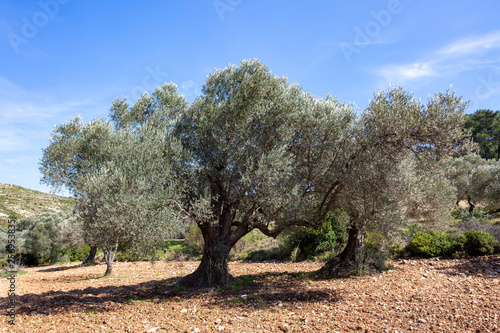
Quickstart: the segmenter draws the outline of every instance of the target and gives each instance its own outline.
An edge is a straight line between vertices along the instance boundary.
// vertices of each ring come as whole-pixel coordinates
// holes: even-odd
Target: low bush
[[[318,229],[308,228],[309,227],[294,228],[288,233],[284,233],[284,240],[282,246],[284,252],[288,253],[291,260],[296,261],[311,259],[328,259],[342,248],[346,244],[349,220],[347,215],[338,210],[328,215],[326,222]]]
[[[86,244],[84,245],[78,246],[74,246],[70,247],[66,250],[64,254],[68,256],[69,261],[73,262],[77,261],[81,261],[83,262],[87,257],[90,251],[90,246]]]
[[[476,230],[468,230],[463,235],[465,238],[465,242],[463,246],[465,251],[469,255],[474,256],[489,255],[495,253],[495,248],[499,242],[493,237],[484,231]]]
[[[77,257],[81,255],[77,249],[83,246],[83,239],[81,235],[81,224],[77,221],[76,217],[71,214],[49,212],[34,216],[21,219],[16,225],[18,247],[18,251],[25,257],[28,265],[33,265],[65,261],[66,262],[71,260],[71,256]]]
[[[409,244],[408,249],[411,254],[419,256],[431,257],[449,255],[450,250],[452,246],[449,235],[445,233],[435,231],[430,233],[422,232],[417,232]]]
[[[456,209],[451,212],[452,217],[463,222],[468,221],[472,219],[479,221],[483,223],[489,221],[487,220],[491,220],[492,216],[488,214],[488,209],[487,209],[483,207],[475,207],[475,208],[472,213],[470,213],[468,208],[465,208],[461,207]]]
[[[457,229],[462,232],[466,232],[470,230],[478,230],[483,231],[487,233],[491,236],[495,238],[500,243],[500,223],[496,223],[492,224],[491,221],[487,222],[473,218],[466,220],[457,225]]]
[[[453,234],[435,231],[429,233],[423,232],[417,232],[407,247],[407,252],[411,255],[428,257],[445,256],[459,256],[463,255],[474,256],[493,254],[498,243],[496,239],[487,233],[479,230],[472,229],[462,234]]]

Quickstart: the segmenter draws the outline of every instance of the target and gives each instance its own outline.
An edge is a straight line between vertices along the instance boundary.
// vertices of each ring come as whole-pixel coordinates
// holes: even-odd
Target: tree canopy
[[[478,144],[480,151],[480,156],[486,159],[500,159],[500,111],[484,110],[478,110],[473,114],[468,114],[465,124],[465,127],[471,130],[472,138],[475,143]]]
[[[50,145],[46,148],[41,162],[42,180],[56,188],[65,186],[77,197],[76,214],[82,219],[85,239],[89,244],[102,247],[108,267],[106,275],[111,273],[113,260],[119,244],[128,245],[133,252],[142,255],[152,255],[159,243],[178,234],[184,227],[178,216],[178,201],[183,191],[173,170],[180,167],[176,160],[183,157],[182,147],[173,139],[167,136],[166,129],[170,121],[169,116],[178,112],[175,107],[182,107],[183,99],[177,92],[175,85],[167,84],[156,89],[152,97],[146,94],[130,108],[124,99],[115,101],[111,109],[111,117],[115,126],[104,120],[97,120],[84,124],[79,117],[56,128],[52,135]]]

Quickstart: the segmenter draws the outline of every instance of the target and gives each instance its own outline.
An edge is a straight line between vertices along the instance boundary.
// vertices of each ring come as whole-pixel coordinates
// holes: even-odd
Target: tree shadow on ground
[[[456,264],[452,266],[443,268],[436,268],[444,274],[452,275],[453,276],[458,275],[462,275],[480,277],[489,279],[496,278],[500,278],[500,256],[485,256],[481,257],[474,257],[467,259],[458,259]]]
[[[241,307],[263,308],[268,307],[281,306],[285,303],[307,303],[330,302],[337,302],[341,300],[341,293],[327,288],[319,290],[310,286],[307,281],[319,280],[313,272],[292,272],[264,272],[257,274],[238,276],[242,283],[237,282],[230,285],[219,292],[221,297],[214,302],[221,307],[233,307],[237,305]]]
[[[66,291],[50,291],[39,294],[26,294],[16,297],[16,313],[23,315],[45,315],[63,313],[86,312],[101,313],[116,310],[117,306],[125,304],[130,304],[136,301],[157,303],[176,302],[184,302],[196,298],[208,307],[217,306],[224,308],[263,308],[283,305],[283,303],[296,303],[336,302],[340,300],[339,291],[310,289],[304,281],[310,273],[284,273],[265,273],[248,276],[239,276],[241,283],[237,282],[221,289],[186,290],[178,287],[176,283],[180,278],[173,278],[143,282],[132,285],[91,287]],[[4,312],[8,306],[9,298],[1,298],[0,303],[0,311]]]
[[[75,265],[69,266],[65,266],[53,267],[44,269],[36,270],[36,272],[44,273],[51,272],[56,272],[68,270],[77,268],[81,268],[82,266],[81,264],[77,264]]]

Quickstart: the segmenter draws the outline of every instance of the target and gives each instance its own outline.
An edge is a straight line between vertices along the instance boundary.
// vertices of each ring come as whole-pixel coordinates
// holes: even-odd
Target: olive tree
[[[187,101],[177,91],[177,87],[173,84],[166,84],[156,89],[150,97],[146,92],[134,105],[129,106],[125,99],[118,99],[113,102],[110,112],[111,123],[102,119],[93,120],[85,124],[79,115],[69,121],[57,126],[52,133],[49,144],[43,151],[43,155],[40,162],[41,182],[51,186],[55,191],[65,188],[78,199],[81,207],[83,200],[88,199],[82,181],[87,175],[99,173],[106,163],[112,161],[116,153],[116,149],[125,143],[119,141],[124,137],[116,134],[116,130],[126,130],[131,133],[138,132],[147,121],[149,128],[154,127],[165,135],[168,128],[172,123],[172,118],[187,106]],[[93,262],[97,249],[97,245],[93,243],[93,238],[87,233],[87,241],[91,246],[91,251],[84,263]],[[85,214],[87,219],[93,218],[93,214]],[[93,221],[87,220],[87,225],[95,223]],[[88,178],[85,184],[88,188]]]
[[[55,127],[51,135],[48,146],[43,150],[43,154],[39,164],[39,169],[42,174],[41,182],[50,186],[56,191],[65,188],[73,195],[77,197],[81,194],[81,185],[80,181],[82,176],[94,170],[99,170],[105,161],[109,161],[113,153],[113,128],[107,121],[100,119],[94,120],[84,125],[81,116],[77,116],[68,121]],[[90,243],[91,247],[90,253],[84,263],[93,262],[98,247],[94,244]]]
[[[46,261],[53,263],[59,260],[59,256],[72,246],[77,246],[83,244],[82,230],[79,223],[73,214],[49,212],[21,219],[16,226],[19,233],[19,247],[22,252],[31,255],[37,262]]]
[[[83,217],[85,238],[102,248],[107,266],[106,275],[111,274],[114,260],[119,244],[127,245],[132,252],[141,256],[154,255],[159,243],[178,234],[184,227],[178,215],[177,202],[176,198],[182,193],[182,189],[176,180],[172,170],[176,156],[182,156],[181,147],[170,141],[166,141],[165,134],[145,125],[137,136],[123,130],[117,130],[116,135],[121,138],[112,159],[104,164],[99,170],[95,170],[83,176],[80,189],[81,193],[75,209]]]
[[[358,116],[353,105],[338,102],[333,97],[318,98],[302,90],[300,86],[288,83],[286,79],[273,76],[268,68],[258,60],[242,61],[240,65],[214,71],[208,76],[201,95],[181,116],[174,129],[174,133],[192,154],[193,158],[183,171],[194,176],[191,191],[183,208],[184,216],[197,224],[201,230],[205,242],[202,260],[197,270],[179,282],[185,286],[224,285],[232,278],[227,269],[227,259],[230,250],[238,240],[253,229],[259,229],[266,235],[275,236],[291,225],[320,226],[332,210],[340,208],[349,213],[351,221],[347,246],[336,261],[356,263],[363,249],[366,226],[384,223],[389,215],[386,210],[396,205],[408,183],[404,179],[401,161],[412,158],[416,168],[431,171],[456,150],[464,134],[462,130],[464,103],[451,92],[438,93],[424,106],[410,94],[398,87],[377,94],[366,110]],[[331,275],[336,265],[328,264],[323,273]]]
[[[500,195],[500,162],[492,159],[488,160],[474,154],[470,154],[453,160],[448,170],[448,176],[456,188],[457,200],[467,200],[469,205],[469,212],[472,213],[475,206],[478,202],[486,204],[494,208],[491,213],[498,211]]]
[[[465,134],[462,127],[464,119],[463,112],[466,106],[460,98],[449,92],[441,92],[436,94],[424,105],[401,87],[394,87],[385,92],[378,93],[361,115],[356,125],[355,141],[350,155],[344,168],[335,172],[340,176],[338,181],[343,187],[336,204],[346,209],[351,217],[351,225],[346,247],[339,256],[331,260],[320,270],[321,274],[329,276],[358,267],[364,248],[366,228],[383,230],[385,233],[396,230],[411,206],[427,206],[430,202],[424,198],[445,198],[451,194],[444,178],[444,168],[449,158],[457,152]],[[442,186],[449,190],[442,195],[428,195]],[[416,185],[420,182],[435,185],[424,187]],[[439,206],[447,200],[441,200],[432,204]]]
[[[138,198],[143,194],[163,196],[164,214],[174,216],[176,206],[185,222],[198,224],[204,239],[203,257],[198,268],[180,281],[181,285],[198,287],[224,285],[231,280],[227,265],[229,253],[238,240],[255,228],[273,238],[292,225],[319,227],[337,207],[348,213],[351,221],[347,246],[336,260],[342,263],[356,263],[363,249],[366,228],[385,225],[388,231],[397,223],[398,209],[395,214],[388,214],[393,209],[402,206],[399,201],[411,182],[404,161],[414,170],[425,170],[420,175],[431,181],[433,173],[452,154],[457,151],[463,136],[463,111],[466,104],[450,92],[436,94],[425,106],[399,86],[377,94],[368,107],[359,115],[353,105],[341,102],[330,96],[319,99],[283,77],[276,77],[260,60],[245,60],[238,65],[215,70],[207,77],[200,96],[190,106],[173,85],[164,85],[150,96],[146,94],[132,107],[123,100],[115,100],[110,114],[117,132],[123,132],[142,148],[148,140],[141,128],[148,124],[167,139],[162,155],[165,169],[157,167],[129,177],[131,159],[119,158],[120,153],[89,172],[79,178],[85,185],[80,195],[89,223],[110,228],[93,234],[106,238],[98,241],[106,244],[110,260],[118,242],[136,241],[135,228],[152,219],[150,215],[141,213],[136,222],[130,223],[126,214],[133,214],[127,207],[139,203],[134,212],[146,212]],[[330,276],[338,265],[327,264],[323,272]],[[135,146],[127,144],[123,156],[138,156],[126,148]],[[102,144],[116,152],[111,139]],[[139,154],[137,160],[148,162],[150,158]],[[161,194],[169,185],[178,190]],[[183,148],[172,149],[179,142]],[[134,180],[147,179],[139,184]],[[152,159],[161,156],[156,152]],[[148,151],[138,150],[143,155]]]
[[[276,236],[290,225],[303,225],[318,226],[324,221],[340,189],[333,170],[341,169],[350,153],[353,137],[355,111],[351,105],[341,103],[330,97],[323,99],[317,98],[302,90],[300,86],[288,83],[286,79],[274,76],[268,68],[257,60],[251,60],[210,73],[202,90],[203,94],[181,116],[173,132],[192,153],[193,158],[183,171],[195,176],[183,209],[184,216],[197,224],[201,230],[204,241],[203,257],[197,270],[179,282],[186,286],[202,286],[225,285],[231,278],[227,266],[229,252],[236,242],[253,229],[258,229],[268,236]]]

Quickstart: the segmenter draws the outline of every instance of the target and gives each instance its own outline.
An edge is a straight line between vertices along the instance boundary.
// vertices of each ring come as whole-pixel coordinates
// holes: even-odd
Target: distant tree
[[[500,111],[484,110],[479,110],[472,114],[468,114],[465,124],[466,128],[471,130],[473,141],[479,145],[481,157],[488,159],[500,159]]]
[[[489,163],[478,166],[472,176],[472,183],[471,192],[473,196],[477,198],[478,201],[489,205],[492,209],[489,213],[500,212],[500,161],[492,161]]]
[[[478,155],[473,154],[453,159],[451,162],[448,171],[447,176],[455,187],[456,189],[456,204],[458,205],[461,200],[466,200],[469,206],[469,213],[473,212],[475,206],[474,202],[479,198],[474,198],[475,192],[472,188],[473,175],[476,171],[478,167],[489,162]]]
[[[16,226],[20,235],[19,237],[20,249],[22,253],[29,254],[39,262],[45,262],[55,263],[59,258],[69,247],[83,245],[83,240],[81,226],[72,214],[56,213],[43,213],[36,216],[24,218],[19,221]]]
[[[473,212],[475,206],[478,202],[486,204],[493,208],[490,213],[499,211],[500,193],[500,161],[484,159],[477,155],[469,155],[454,159],[450,165],[448,172],[448,176],[457,190],[457,204],[459,200],[467,200],[469,204],[469,213]]]

